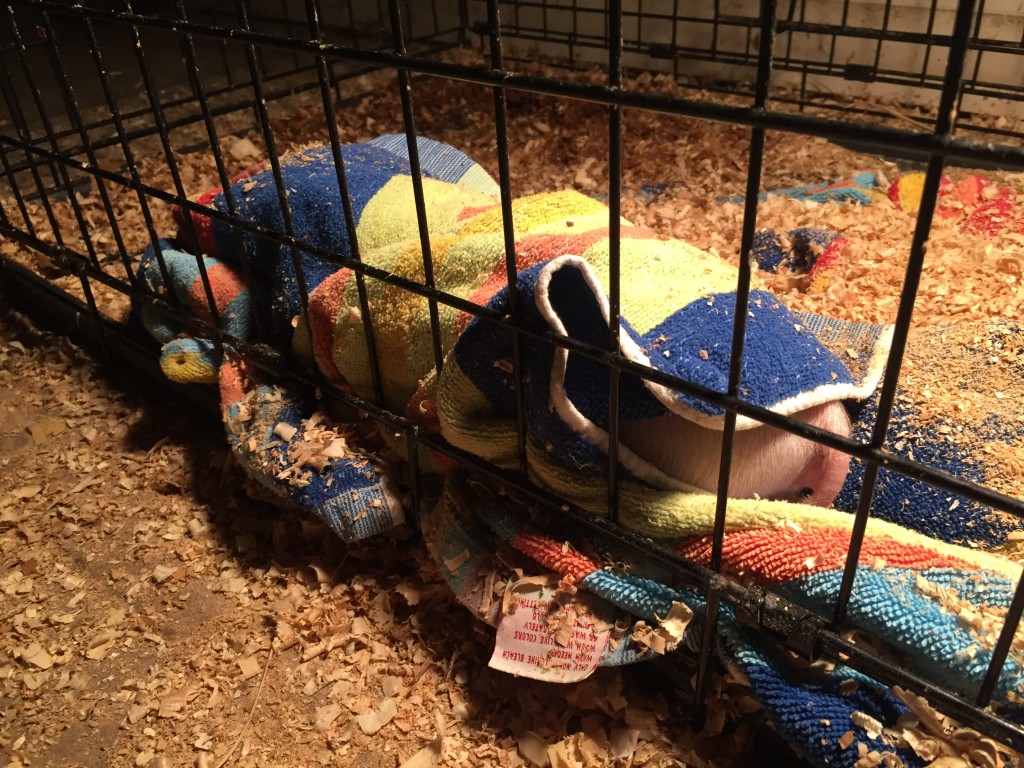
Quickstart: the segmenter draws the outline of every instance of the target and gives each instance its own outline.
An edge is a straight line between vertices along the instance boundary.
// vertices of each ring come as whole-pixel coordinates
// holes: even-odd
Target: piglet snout
[[[849,455],[771,426],[766,425],[735,432],[728,494],[734,498],[767,498],[827,506],[833,502],[841,490],[849,470]],[[676,415],[669,415],[656,419],[621,423],[620,437],[621,443],[669,476],[708,491],[717,492],[722,441],[721,431],[703,428]],[[794,418],[842,436],[851,436],[851,424],[845,409],[839,402],[830,402],[793,414]]]
[[[800,456],[806,457],[803,468],[785,490],[775,498],[822,506],[830,506],[842,489],[849,471],[850,455],[806,439],[784,433],[789,440],[798,442],[791,448]],[[851,433],[851,425],[846,410],[838,403],[829,403],[795,414],[795,418],[842,436],[849,437]]]

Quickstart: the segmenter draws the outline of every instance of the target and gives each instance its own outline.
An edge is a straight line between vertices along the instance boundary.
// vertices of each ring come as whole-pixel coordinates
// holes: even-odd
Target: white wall
[[[878,54],[878,69],[942,78],[947,60],[946,47],[890,41],[882,43],[862,37],[783,32],[776,37],[775,56],[778,61],[786,55],[810,62],[828,63],[873,67]],[[627,50],[631,45],[672,44],[689,49],[711,49],[713,4],[710,0],[624,0],[623,39]],[[979,38],[1006,44],[1010,51],[968,51],[965,75],[971,79],[980,56],[977,80],[998,87],[1024,88],[1024,50],[1020,45],[1024,32],[1024,0],[988,0],[978,33]],[[578,36],[606,39],[606,3],[602,0],[548,0],[544,8],[519,6],[517,15],[511,3],[502,4],[502,21],[511,44],[517,16],[520,27],[544,28],[560,39],[544,43],[528,42],[524,44],[554,58],[568,56],[567,42],[574,30]],[[895,0],[886,23],[884,1],[855,0],[850,4],[845,26],[874,30],[886,28],[892,31],[927,33],[930,9],[935,8],[932,35],[950,35],[953,25],[957,0]],[[808,91],[844,95],[872,96],[902,104],[935,105],[938,91],[917,86],[853,81],[841,77],[807,73]],[[787,19],[793,6],[793,20],[838,27],[842,22],[843,3],[838,0],[780,0],[779,19]],[[755,72],[751,66],[695,61],[684,56],[680,61],[680,73],[700,80],[751,81]],[[759,35],[742,27],[723,25],[718,27],[717,50],[745,57],[756,55]],[[1024,117],[1024,103],[1007,99],[966,96],[962,110]],[[758,0],[722,0],[719,5],[723,18],[757,19]],[[671,63],[642,54],[625,54],[625,65],[656,71],[672,71]],[[605,64],[608,56],[602,49],[578,45],[572,51],[577,61]],[[775,68],[774,85],[799,87],[802,74]],[[487,18],[481,2],[470,5],[475,19]],[[707,21],[672,21],[675,8],[683,15]]]

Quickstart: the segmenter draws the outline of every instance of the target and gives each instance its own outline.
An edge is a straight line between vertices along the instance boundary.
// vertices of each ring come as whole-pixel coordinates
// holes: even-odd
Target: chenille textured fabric
[[[1003,560],[968,549],[944,545],[882,521],[871,520],[851,599],[849,622],[896,652],[908,668],[948,689],[972,695],[985,673],[995,638],[981,639],[975,629],[978,615],[1003,616],[1014,593],[1020,569]],[[701,638],[704,598],[694,590],[674,588],[642,574],[651,571],[642,563],[632,563],[638,574],[620,564],[629,562],[629,554],[583,532],[555,524],[553,533],[538,531],[531,521],[537,514],[528,504],[495,492],[459,471],[448,476],[442,501],[423,517],[424,537],[443,574],[460,601],[486,622],[497,623],[502,616],[489,593],[496,551],[509,548],[527,558],[526,572],[554,573],[577,589],[587,590],[620,611],[656,627],[678,601],[696,614],[681,642],[693,646]],[[860,747],[897,756],[908,766],[924,766],[930,763],[896,740],[870,732],[855,713],[869,714],[885,727],[893,727],[909,710],[892,691],[842,664],[812,668],[797,664],[756,632],[737,623],[730,608],[721,607],[718,620],[718,650],[744,676],[779,733],[813,766],[853,766],[861,756]],[[823,509],[803,508],[798,513],[774,520],[741,514],[730,519],[724,550],[724,572],[771,588],[798,605],[828,616],[837,593],[849,537],[849,523]],[[629,634],[607,647],[603,664],[618,664],[647,659],[652,655]],[[1016,695],[1024,681],[1021,655],[1015,652],[1004,666],[997,696],[1004,701]],[[680,539],[672,547],[685,557],[707,565],[710,555],[710,535]],[[620,563],[615,569],[603,566],[604,561]],[[854,737],[850,744],[842,738],[848,731]]]
[[[940,217],[954,220],[963,230],[976,235],[995,237],[1006,235],[1024,235],[1024,213],[1019,198],[1011,189],[984,177],[974,174],[956,183],[944,177],[940,182],[937,212]],[[896,179],[889,186],[887,196],[899,209],[915,214],[920,206],[925,177],[923,173],[911,173]]]
[[[341,150],[357,229],[348,232],[331,148],[308,148],[280,160],[289,214],[285,220],[272,167],[257,165],[235,180],[228,193],[215,189],[195,199],[212,210],[178,214],[180,232],[144,256],[139,276],[150,289],[212,320],[196,257],[204,263],[221,323],[232,338],[274,343],[339,387],[368,399],[374,397],[372,367],[363,321],[371,326],[383,390],[380,403],[459,448],[510,469],[518,466],[512,335],[490,318],[511,313],[502,214],[493,180],[459,150],[422,139],[419,145],[434,287],[483,309],[487,317],[437,302],[443,368],[435,371],[430,304],[400,283],[424,284],[426,272],[405,137],[386,137]],[[608,342],[610,237],[608,207],[571,189],[511,201],[520,320],[539,333],[520,334],[530,480],[597,514],[607,513],[609,375],[603,364],[539,338],[546,330],[604,350]],[[1002,558],[942,541],[999,541],[1013,526],[974,509],[968,525],[934,524],[936,519],[960,520],[942,499],[904,495],[894,474],[892,495],[875,500],[849,620],[905,655],[917,671],[969,695],[983,676],[992,640],[975,636],[962,602],[996,618],[1007,606],[1021,569]],[[338,455],[319,467],[296,466],[316,403],[242,363],[226,340],[222,349],[145,304],[138,314],[164,349],[163,369],[180,380],[219,381],[228,440],[243,467],[265,486],[323,519],[345,540],[365,539],[405,520],[389,464],[378,456]],[[620,352],[630,360],[724,393],[736,303],[736,269],[697,248],[622,221]],[[870,429],[871,407],[885,362],[891,330],[791,313],[755,277],[749,304],[741,397],[788,415],[834,399],[857,403],[858,430]],[[485,563],[500,546],[514,547],[540,571],[566,575],[626,613],[656,623],[673,600],[701,608],[701,597],[646,579],[617,577],[590,558],[565,555],[562,542],[530,529],[519,512],[500,500],[481,501],[463,475],[455,473],[437,505],[423,517],[424,536],[455,592],[470,606],[484,587]],[[723,567],[727,573],[774,589],[796,603],[827,614],[835,597],[854,518],[842,511],[750,498],[729,503]],[[782,735],[817,765],[853,764],[857,756],[837,743],[858,708],[890,724],[904,709],[878,686],[849,697],[838,683],[856,675],[842,667],[823,679],[797,678],[758,636],[722,615],[720,649],[727,661],[738,662]],[[620,458],[620,522],[700,563],[709,563],[716,498],[673,480],[623,447]],[[620,416],[627,422],[672,413],[711,428],[722,427],[724,412],[696,397],[623,374],[620,384]],[[364,318],[355,273],[345,265],[357,241],[360,260],[390,278],[365,280],[369,318]],[[1022,662],[1014,652],[996,688],[1001,699],[1021,687]],[[629,637],[606,652],[605,664],[630,662],[646,655]],[[331,259],[282,246],[280,236],[292,236]],[[831,247],[838,238],[806,231],[795,235]],[[848,510],[857,505],[854,473],[842,498]],[[248,225],[236,233],[223,215],[231,208]],[[443,471],[444,460],[424,455],[421,466]],[[470,555],[454,572],[445,566],[464,550]],[[778,236],[764,235],[764,251],[780,247]],[[256,325],[269,329],[269,339],[254,339]],[[835,734],[822,727],[821,718],[833,718]],[[886,745],[858,732],[875,749]]]

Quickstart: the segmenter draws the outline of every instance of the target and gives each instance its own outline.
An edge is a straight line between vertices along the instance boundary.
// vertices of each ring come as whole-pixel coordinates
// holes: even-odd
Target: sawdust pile
[[[903,448],[899,441],[911,442],[921,438],[942,440],[984,462],[987,487],[1015,498],[1024,498],[1024,448],[1018,439],[1024,432],[1024,412],[1020,406],[1024,396],[1024,327],[1019,322],[1010,324],[968,323],[945,326],[939,332],[920,336],[914,348],[915,355],[905,361],[902,374],[903,387],[897,397],[911,405],[922,417],[921,433],[927,427],[929,435],[925,436],[913,430],[895,435],[897,449]]]
[[[696,733],[662,669],[603,670],[573,687],[515,679],[486,667],[492,636],[453,596],[418,540],[406,530],[360,546],[344,546],[319,522],[252,498],[253,487],[233,464],[220,427],[214,419],[172,401],[128,370],[106,374],[68,341],[39,332],[17,315],[0,313],[0,563],[0,695],[6,703],[0,741],[3,765],[136,766],[406,766],[753,765],[756,722],[740,719],[758,708],[743,688],[718,680],[705,730]]]

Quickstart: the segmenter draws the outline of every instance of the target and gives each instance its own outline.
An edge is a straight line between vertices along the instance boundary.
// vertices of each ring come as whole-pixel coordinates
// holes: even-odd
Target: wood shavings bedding
[[[439,732],[400,706],[386,719],[394,696],[343,666],[386,666],[405,682],[410,668],[420,670],[407,688],[409,710],[436,705],[469,715],[482,710],[465,704],[481,693],[470,677],[487,673],[477,660],[462,663],[463,692],[433,697],[429,691],[451,679],[456,665],[415,655],[389,661],[381,648],[395,639],[377,635],[377,647],[362,623],[328,616],[345,608],[318,596],[316,587],[365,607],[362,591],[381,595],[380,585],[352,576],[359,589],[343,589],[318,566],[316,581],[300,590],[313,607],[279,614],[276,641],[261,635],[259,626],[246,626],[244,645],[210,650],[232,661],[244,680],[258,680],[254,665],[276,642],[301,654],[288,672],[315,682],[308,696],[320,701],[355,693],[357,705],[327,703],[301,715],[284,701],[280,669],[271,671],[270,686],[278,691],[275,712],[286,721],[313,726],[325,739],[308,747],[310,758],[375,752],[379,746],[363,723],[380,727],[404,756]],[[721,196],[743,192],[748,134],[743,128],[624,110],[623,213],[627,218],[735,260],[742,217],[741,206],[714,202]],[[884,322],[893,320],[911,240],[907,215],[884,203],[866,208],[833,204],[821,205],[771,197],[759,207],[759,227],[830,226],[855,243],[824,294],[808,294],[781,282],[774,287],[790,306],[853,320]],[[654,726],[663,719],[653,710],[613,706],[621,695],[615,680],[600,679],[601,689],[580,710],[584,719],[610,709],[623,717],[569,734],[525,718],[523,713],[548,697],[529,686],[513,703],[520,721],[505,720],[493,741],[473,730],[448,735],[448,758],[535,763],[598,755],[613,759],[627,748],[635,765],[652,764],[673,749]],[[589,193],[607,191],[607,111],[602,107],[510,92],[512,189],[514,197],[570,185]],[[935,220],[914,324],[1020,316],[1022,245],[1011,237],[997,243],[961,232],[950,223]],[[490,91],[428,78],[413,89],[422,134],[460,146],[497,176]],[[879,167],[892,175],[893,165],[815,139],[771,133],[766,152],[765,189],[828,180]],[[175,689],[170,681],[162,700],[130,687],[135,723],[158,723],[156,741],[135,729],[124,743],[142,755],[170,754],[175,721],[199,696],[213,700],[218,690],[242,690],[219,667],[204,672],[220,682],[202,689]],[[283,149],[326,138],[320,104],[314,98],[298,97],[271,104],[277,143]],[[401,130],[400,116],[386,108],[387,99],[369,99],[335,113],[345,142]],[[107,185],[127,250],[139,254],[149,240],[134,191]],[[262,582],[247,587],[253,572],[237,563],[222,569],[211,592],[263,605],[276,591]],[[264,153],[258,132],[231,116],[218,119],[219,130],[244,132],[241,138],[224,138],[230,174]],[[218,183],[212,156],[195,152],[178,155],[187,193],[193,193]],[[167,170],[157,151],[143,158],[137,150],[141,178],[162,189],[172,190]],[[102,662],[125,638],[102,629],[89,640],[84,657]],[[121,294],[95,286],[101,310],[118,319],[126,318],[128,302]],[[79,199],[95,232],[104,232],[106,217],[96,190]],[[115,275],[121,267],[108,234],[95,237],[104,269]],[[696,760],[719,749],[688,735],[678,753]],[[2,253],[45,270],[33,253],[5,241]],[[54,206],[65,235],[77,229],[69,203]],[[157,232],[173,231],[168,206],[152,206]],[[225,741],[223,726],[215,739],[204,731],[193,747],[202,753]],[[51,270],[43,273],[74,295],[82,295],[76,278],[59,277]],[[653,182],[672,185],[653,202],[640,189]],[[51,651],[27,645],[23,661],[46,660]],[[566,694],[569,705],[579,707],[589,690],[581,686]],[[392,77],[384,75],[371,78],[383,92],[395,92]],[[234,555],[247,556],[261,552],[249,537]],[[273,553],[292,563],[303,558],[288,546]],[[409,578],[405,590],[431,592],[419,578]],[[297,578],[293,565],[281,571],[275,563],[264,572]],[[30,214],[46,228],[42,206],[30,204]],[[667,81],[649,80],[641,86],[670,91]],[[336,724],[354,711],[358,729]],[[175,586],[177,571],[152,583]],[[1000,177],[1020,191],[1020,179]],[[386,609],[378,618],[395,622]],[[338,665],[340,652],[353,657]],[[439,605],[437,593],[426,605]],[[25,677],[26,688],[39,681]],[[196,526],[209,533],[207,521]]]
[[[596,765],[753,765],[756,721],[739,719],[757,707],[739,686],[716,679],[713,722],[698,734],[660,680],[641,668],[600,672],[577,687],[510,680],[487,667],[487,644],[474,619],[454,598],[417,540],[398,534],[361,546],[342,547],[324,525],[254,499],[242,474],[232,467],[220,428],[125,372],[104,374],[82,351],[5,311],[0,313],[0,576],[0,603],[7,629],[0,640],[0,694],[7,703],[0,744],[4,765],[130,766],[229,765],[418,765],[537,766],[550,752]]]
[[[743,207],[714,201],[745,190],[749,131],[740,127],[627,109],[623,111],[623,216],[731,259],[736,259]],[[759,206],[758,227],[826,226],[841,232],[854,244],[851,255],[823,295],[802,294],[779,282],[773,286],[791,307],[870,322],[890,322],[894,317],[912,232],[907,216],[890,205],[858,206],[808,203],[771,197]],[[572,186],[591,194],[607,193],[607,110],[602,106],[512,91],[509,95],[510,162],[513,197]],[[935,220],[914,322],[923,324],[1019,314],[1023,298],[1024,243],[1010,235],[995,242],[959,231],[953,222]],[[417,83],[413,93],[420,133],[459,147],[497,177],[491,91],[466,84],[429,78]],[[813,137],[773,132],[767,136],[763,190],[833,180],[866,170],[897,175],[895,165]],[[269,104],[276,144],[282,152],[327,139],[320,99],[302,94]],[[403,127],[387,98],[371,98],[334,111],[343,141],[362,141]],[[236,113],[216,119],[229,176],[240,171],[265,154],[261,133]],[[136,256],[150,243],[135,191],[108,182],[106,186],[126,250]],[[78,198],[103,267],[110,275],[125,278],[96,188]],[[175,153],[185,192],[193,194],[219,184],[212,152],[201,150]],[[173,193],[174,188],[156,137],[149,136],[132,143],[142,181]],[[85,252],[69,202],[53,204],[66,243]],[[94,285],[102,311],[123,319],[128,302],[116,292]],[[357,79],[352,88],[371,88],[385,96],[396,87],[392,76],[381,73]],[[684,93],[666,77],[642,77],[629,85],[662,93]],[[195,124],[171,132],[172,147],[193,147],[203,135]],[[158,234],[173,231],[169,206],[151,201],[150,208]],[[27,204],[44,241],[53,242],[41,204]],[[30,252],[5,242],[3,254],[33,265],[41,261]],[[1021,191],[1024,185],[1019,175],[991,172],[986,174]],[[108,170],[123,173],[123,156],[108,150]],[[666,185],[666,192],[652,202],[642,187],[653,184]],[[80,295],[76,278],[56,278],[61,287]],[[948,175],[955,180],[970,173],[963,169],[951,169]]]

